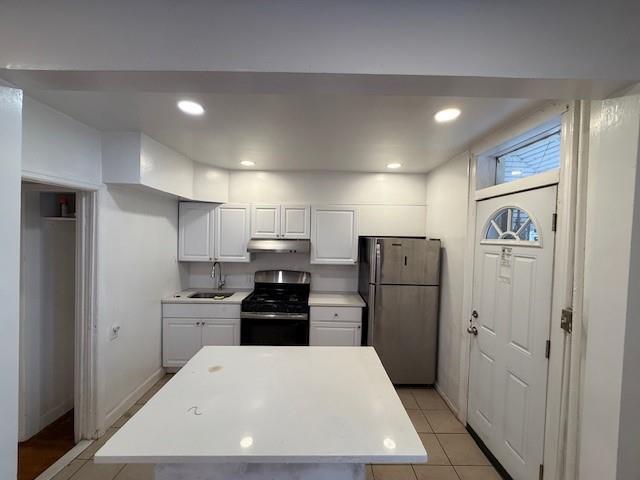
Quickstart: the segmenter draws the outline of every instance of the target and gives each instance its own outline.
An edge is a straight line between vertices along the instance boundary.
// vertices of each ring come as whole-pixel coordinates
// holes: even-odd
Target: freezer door
[[[395,384],[433,385],[436,379],[437,319],[438,305],[438,287],[430,286],[412,286],[382,285],[375,288],[375,310],[372,324],[373,344],[391,381]]]
[[[377,283],[384,284],[415,285],[438,285],[440,271],[440,240],[434,240],[399,238],[378,238],[377,243],[380,257],[378,270]]]

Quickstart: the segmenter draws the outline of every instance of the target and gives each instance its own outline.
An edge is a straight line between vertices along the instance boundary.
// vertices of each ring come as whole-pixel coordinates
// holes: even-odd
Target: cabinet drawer
[[[240,305],[236,304],[186,304],[163,304],[163,316],[167,317],[190,318],[228,318],[226,319],[240,318]]]
[[[310,307],[310,320],[352,322],[361,322],[362,309],[357,307]]]

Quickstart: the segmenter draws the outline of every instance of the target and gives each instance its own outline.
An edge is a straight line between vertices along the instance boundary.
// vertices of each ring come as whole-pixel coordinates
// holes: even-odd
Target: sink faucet
[[[226,284],[225,277],[222,273],[222,265],[218,262],[214,262],[211,273],[211,277],[214,281],[215,288],[219,290],[223,288]]]

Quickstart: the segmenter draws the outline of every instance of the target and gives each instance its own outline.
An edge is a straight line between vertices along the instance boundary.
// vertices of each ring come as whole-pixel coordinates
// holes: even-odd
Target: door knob
[[[472,325],[467,328],[467,332],[470,334],[472,334],[475,336],[479,335],[478,334],[478,330],[476,326]]]

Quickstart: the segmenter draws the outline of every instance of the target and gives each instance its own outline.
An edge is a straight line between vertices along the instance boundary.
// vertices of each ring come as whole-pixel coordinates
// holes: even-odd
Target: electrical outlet
[[[110,339],[110,340],[114,340],[118,338],[119,337],[120,325],[116,324],[113,324],[111,328]]]

